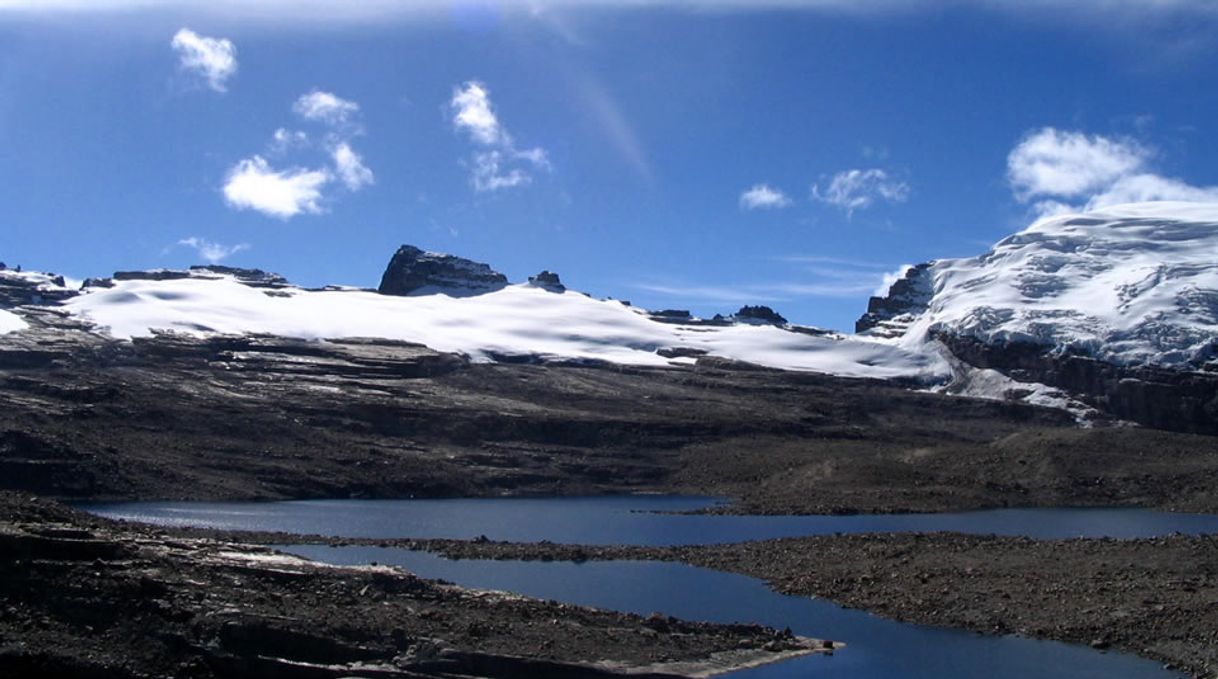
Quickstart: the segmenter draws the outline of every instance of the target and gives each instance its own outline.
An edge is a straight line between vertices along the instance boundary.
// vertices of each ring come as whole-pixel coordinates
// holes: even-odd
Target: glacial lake
[[[312,559],[339,564],[393,563],[424,577],[445,579],[465,586],[510,591],[542,598],[643,614],[655,612],[690,619],[757,623],[790,628],[798,634],[846,642],[847,646],[832,656],[814,656],[733,673],[733,679],[770,679],[802,677],[962,679],[966,678],[1089,677],[1167,678],[1180,676],[1147,659],[1074,645],[1009,636],[989,637],[962,631],[899,623],[818,599],[777,594],[757,579],[674,563],[625,561],[574,563],[466,560],[450,561],[434,555],[391,548],[294,545],[280,548]],[[347,500],[262,503],[136,503],[80,505],[81,509],[105,516],[165,525],[188,525],[377,538],[404,537],[470,538],[484,535],[495,540],[654,545],[727,542],[800,535],[889,531],[950,531],[1052,538],[1079,537],[1147,537],[1175,533],[1218,533],[1218,516],[1177,514],[1134,509],[1026,509],[916,515],[775,517],[668,514],[711,506],[720,500],[704,497],[620,496],[586,498],[371,501]]]
[[[612,496],[604,497],[410,500],[331,500],[272,502],[164,502],[80,504],[79,509],[109,517],[157,524],[372,538],[402,537],[472,539],[483,535],[493,540],[528,542],[547,540],[560,543],[645,545],[650,546],[720,543],[823,534],[882,532],[955,532],[1043,538],[1102,537],[1122,538],[1153,537],[1177,532],[1189,534],[1218,533],[1218,515],[1180,514],[1132,508],[1008,509],[932,514],[821,516],[730,516],[676,513],[708,508],[722,502],[720,498],[684,496]]]

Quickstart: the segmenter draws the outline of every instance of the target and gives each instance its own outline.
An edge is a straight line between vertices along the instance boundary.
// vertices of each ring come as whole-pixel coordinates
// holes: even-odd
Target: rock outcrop
[[[763,305],[752,306],[744,305],[734,315],[734,320],[745,323],[775,325],[781,326],[785,325],[789,322],[782,316],[771,308]]]
[[[885,295],[870,297],[867,312],[856,321],[855,331],[859,333],[866,332],[874,336],[891,337],[902,334],[912,319],[926,310],[933,294],[933,279],[931,275],[932,262],[915,265],[907,269],[904,276],[893,283]]]
[[[507,278],[486,264],[451,255],[424,251],[411,245],[403,245],[395,253],[382,277],[378,290],[382,294],[405,296],[415,294],[442,293],[451,296],[471,296],[495,291],[507,285]]]
[[[214,264],[208,265],[196,265],[190,267],[190,273],[197,275],[215,274],[232,276],[244,283],[253,287],[283,287],[291,284],[283,275],[254,268],[233,267]]]
[[[0,267],[0,308],[27,305],[51,304],[75,296],[77,291],[68,287],[62,276],[10,270]]]
[[[566,291],[566,287],[562,284],[558,274],[547,270],[543,270],[535,276],[530,276],[528,280],[529,285],[553,292],[561,293]]]

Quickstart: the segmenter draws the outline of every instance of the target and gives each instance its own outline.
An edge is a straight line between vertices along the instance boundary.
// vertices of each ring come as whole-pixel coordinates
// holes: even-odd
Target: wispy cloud
[[[177,241],[177,245],[193,248],[203,260],[211,264],[215,264],[238,252],[248,250],[250,246],[246,244],[225,245],[194,236]]]
[[[757,184],[740,194],[739,199],[740,208],[751,210],[760,209],[777,209],[792,206],[792,201],[783,191],[771,187],[767,184]]]
[[[535,170],[549,170],[551,166],[546,151],[539,147],[519,150],[514,139],[501,124],[491,102],[489,91],[481,82],[470,81],[454,89],[449,105],[454,127],[468,135],[473,143],[481,148],[471,155],[471,181],[476,191],[492,191],[530,184]]]
[[[293,111],[304,119],[336,126],[345,125],[359,112],[359,105],[355,102],[344,99],[332,93],[319,90],[314,90],[299,97],[293,106]]]
[[[891,266],[876,262],[826,256],[796,256],[770,257],[773,262],[783,262],[793,265],[784,279],[735,285],[711,284],[683,281],[648,281],[633,283],[634,288],[673,299],[678,302],[682,300],[730,303],[780,302],[806,298],[859,298],[873,294],[878,287],[883,285],[891,271]]]
[[[828,281],[814,282],[803,282],[797,281],[744,284],[737,286],[690,283],[634,283],[631,287],[680,301],[698,301],[732,303],[784,302],[804,298],[855,298],[870,294],[876,288],[877,282],[873,280],[869,282]]]
[[[307,146],[310,140],[306,132],[299,130],[290,130],[283,128],[277,128],[272,135],[272,141],[271,150],[278,153],[285,152],[294,148]]]
[[[806,264],[821,264],[836,265],[858,269],[887,269],[888,265],[872,261],[843,257],[815,255],[783,255],[771,258],[775,261]]]
[[[204,79],[212,90],[225,93],[227,80],[237,72],[238,67],[235,44],[229,40],[202,36],[187,28],[182,28],[172,37],[171,46],[179,56],[179,65],[181,69]]]
[[[371,170],[365,166],[360,155],[353,151],[346,142],[340,142],[332,149],[332,156],[338,176],[348,190],[357,191],[366,186],[374,183],[374,176]]]
[[[313,156],[310,165],[318,163],[317,153],[324,152],[327,166],[315,167],[296,166],[283,170],[275,169],[265,157],[256,155],[241,160],[227,172],[223,188],[225,202],[234,209],[251,209],[272,217],[286,220],[301,214],[318,214],[325,211],[327,187],[340,186],[353,193],[375,183],[375,176],[360,154],[352,148],[350,140],[365,133],[357,118],[360,108],[357,103],[320,90],[314,90],[298,98],[292,107],[294,113],[309,122],[325,126],[318,140],[305,131],[278,128],[272,133],[268,154],[280,161],[285,156]]]
[[[257,155],[240,161],[228,172],[223,189],[226,202],[235,209],[252,209],[267,215],[285,220],[300,214],[316,214],[322,212],[322,188],[333,179],[329,171],[296,168],[280,171],[274,170],[263,157]]]
[[[653,293],[675,299],[733,303],[768,302],[783,301],[787,298],[773,296],[767,293],[761,293],[740,287],[688,284],[664,284],[636,283],[631,286],[639,290]]]
[[[1218,186],[1204,187],[1193,186],[1179,179],[1161,176],[1152,170],[1151,163],[1157,154],[1156,150],[1132,139],[1091,135],[1078,131],[1065,131],[1047,127],[1027,134],[1009,153],[1007,161],[1007,177],[1016,200],[1031,205],[1033,212],[1044,215],[1095,209],[1122,203],[1164,200],[1218,202]]]
[[[906,182],[891,178],[885,170],[877,168],[869,169],[852,169],[840,172],[832,176],[826,185],[813,184],[810,191],[812,199],[840,208],[850,216],[857,210],[866,209],[878,201],[893,203],[902,203],[909,197],[910,187]]]
[[[573,89],[582,104],[599,127],[604,137],[619,156],[634,169],[638,176],[648,183],[652,182],[654,173],[649,160],[647,151],[634,126],[622,109],[617,100],[599,80],[589,73],[581,73],[573,79]]]

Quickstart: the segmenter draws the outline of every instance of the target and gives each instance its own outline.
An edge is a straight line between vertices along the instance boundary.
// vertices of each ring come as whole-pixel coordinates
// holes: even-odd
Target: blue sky
[[[977,254],[1042,213],[1144,199],[1218,199],[1218,9],[1191,1],[1003,2],[633,2],[406,3],[170,2],[0,0],[0,261],[81,278],[129,268],[178,267],[212,260],[274,270],[304,285],[375,285],[393,249],[405,242],[486,261],[517,281],[548,267],[577,289],[654,308],[686,307],[706,316],[747,303],[767,303],[794,321],[849,330],[886,273],[931,258]]]

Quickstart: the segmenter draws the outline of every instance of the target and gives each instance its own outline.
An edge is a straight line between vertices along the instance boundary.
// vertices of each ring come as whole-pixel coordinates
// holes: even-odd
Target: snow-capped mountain
[[[940,260],[911,269],[878,307],[898,311],[876,321],[864,334],[895,337],[901,346],[914,349],[938,333],[970,338],[989,344],[1028,344],[1044,347],[1052,353],[1082,355],[1123,366],[1200,367],[1214,360],[1218,333],[1218,206],[1181,203],[1149,203],[1118,206],[1093,213],[1046,218],[996,244],[989,252],[974,258]]]
[[[854,336],[794,325],[768,307],[745,307],[733,315],[700,320],[681,310],[651,311],[569,290],[548,270],[516,285],[486,264],[404,246],[395,253],[377,290],[334,287],[306,289],[259,270],[212,266],[180,271],[121,272],[72,290],[59,277],[0,270],[0,310],[0,334],[21,331],[34,321],[21,305],[55,305],[57,313],[119,342],[167,331],[193,336],[258,334],[300,339],[377,338],[415,343],[480,361],[594,362],[662,367],[725,359],[774,368],[901,381],[964,395],[1018,400],[1069,409],[1084,418],[1103,414],[1159,426],[1207,431],[1218,427],[1218,205],[1150,202],[1040,220],[977,257],[935,261],[910,268],[884,297],[873,298]]]
[[[939,260],[910,268],[885,297],[873,298],[857,326],[860,333],[911,351],[939,349],[947,354],[954,371],[953,388],[969,394],[981,385],[1006,385],[1006,391],[1055,389],[1117,417],[1156,426],[1218,432],[1218,205],[1163,202],[1121,205],[1095,212],[1046,218],[1005,239],[979,257]]]

